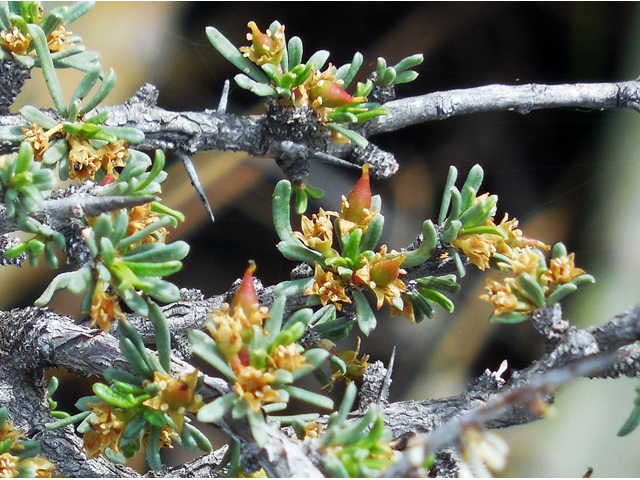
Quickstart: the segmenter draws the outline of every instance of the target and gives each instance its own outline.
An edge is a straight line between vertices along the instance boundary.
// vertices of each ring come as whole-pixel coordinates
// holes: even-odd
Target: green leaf
[[[75,415],[67,417],[68,418],[61,419],[55,422],[46,423],[45,426],[48,429],[53,430],[58,429],[63,427],[83,420],[91,414],[91,411],[85,411]]]
[[[307,62],[307,65],[312,64],[314,70],[319,71],[323,68],[330,54],[327,50],[319,50],[310,57]]]
[[[461,190],[461,204],[464,206],[470,203],[468,186],[472,188],[474,192],[478,192],[483,180],[484,172],[482,168],[479,164],[475,164],[471,169],[463,186]]]
[[[448,298],[439,292],[429,289],[423,288],[419,286],[417,288],[420,294],[426,298],[436,303],[448,312],[451,313],[454,311],[454,305],[452,301]]]
[[[137,248],[129,251],[123,256],[126,263],[132,264],[137,262],[144,263],[159,263],[183,260],[189,252],[190,248],[186,242],[182,241],[177,241],[167,245],[159,242],[144,244]]]
[[[278,250],[282,253],[285,258],[309,263],[310,265],[319,264],[321,267],[326,268],[323,255],[320,253],[305,246],[292,236],[292,240],[279,242],[276,246]]]
[[[58,121],[54,119],[45,113],[38,109],[30,105],[25,105],[27,106],[22,107],[19,112],[24,119],[31,123],[35,123],[48,130],[53,128],[58,125]]]
[[[456,275],[452,274],[446,274],[448,275],[437,276],[439,277],[430,276],[417,279],[417,283],[422,287],[430,289],[434,289],[443,290],[454,294],[459,292],[460,288],[460,284],[457,283],[457,279]]]
[[[397,72],[402,72],[408,69],[419,65],[423,62],[424,58],[423,54],[415,54],[410,56],[406,57],[396,64],[394,67]]]
[[[161,262],[138,262],[140,261],[133,262],[124,260],[123,262],[135,275],[143,277],[151,276],[164,277],[180,271],[182,267],[182,262],[178,260],[172,260]]]
[[[171,223],[171,219],[167,217],[164,217],[153,223],[149,225],[143,229],[127,237],[120,241],[115,245],[118,250],[122,250],[130,245],[141,241],[147,236],[159,229],[168,225]]]
[[[259,96],[273,96],[277,95],[277,91],[267,83],[258,82],[254,80],[243,74],[237,74],[234,79],[238,85],[242,88],[250,91],[255,94]]]
[[[186,430],[188,430],[196,442],[199,449],[205,452],[212,452],[212,445],[208,438],[199,430],[190,424],[186,423],[183,428]]]
[[[272,199],[272,206],[273,218],[276,231],[280,239],[285,242],[289,242],[291,240],[293,231],[291,226],[290,217],[290,201],[292,189],[291,183],[287,180],[280,180],[275,188]]]
[[[418,292],[417,291],[410,294],[411,299],[414,309],[414,313],[415,319],[418,323],[422,321],[424,316],[431,318],[435,315],[435,311],[430,301]]]
[[[51,59],[49,49],[47,44],[47,40],[42,29],[38,25],[30,24],[27,27],[32,38],[32,45],[35,49],[40,63],[47,87],[51,95],[54,104],[59,113],[63,116],[67,116],[67,109],[61,87],[55,71],[53,63]]]
[[[568,295],[574,292],[578,289],[577,285],[573,283],[568,283],[566,284],[560,285],[547,297],[546,302],[547,306],[552,306],[559,302],[563,298]]]
[[[437,240],[437,233],[431,220],[426,220],[422,225],[422,230],[423,240],[416,250],[410,251],[404,251],[405,259],[402,264],[402,268],[410,268],[421,264],[427,261],[431,256],[436,246]]]
[[[363,61],[363,57],[360,52],[356,52],[350,64],[349,69],[343,78],[344,82],[341,88],[345,89],[349,86],[355,77],[362,65]]]
[[[167,373],[171,372],[171,338],[168,323],[161,309],[156,303],[149,300],[149,319],[153,324],[155,331],[155,343],[161,366]]]
[[[63,20],[66,26],[79,18],[90,10],[95,5],[95,1],[79,1],[70,6],[65,6],[62,12]]]
[[[625,436],[629,434],[635,430],[640,423],[640,406],[635,406],[630,415],[623,425],[617,433],[617,436]]]
[[[232,382],[236,382],[236,376],[232,369],[228,364],[226,358],[219,352],[213,339],[203,332],[198,330],[190,330],[188,334],[189,341],[192,343],[194,353],[204,360],[228,378]]]
[[[333,400],[322,395],[291,385],[284,385],[279,388],[288,392],[291,397],[297,399],[324,409],[331,410],[334,408]]]
[[[144,140],[145,136],[144,132],[135,128],[121,127],[116,127],[100,126],[100,136],[96,136],[96,138],[106,137],[103,139],[110,141],[110,143],[113,143],[108,137],[112,136],[118,139],[121,139],[129,143],[138,143]],[[85,123],[85,125],[91,125],[89,124]]]
[[[101,65],[96,65],[93,69],[86,73],[82,80],[78,85],[72,96],[70,103],[71,104],[78,100],[83,100],[89,92],[94,86],[97,82],[102,71]]]
[[[136,373],[147,379],[152,379],[154,370],[151,366],[148,357],[145,352],[145,358],[141,354],[139,350],[129,338],[121,337],[119,341],[120,350]]]
[[[225,413],[240,399],[235,392],[229,392],[201,408],[198,412],[197,417],[198,421],[205,423],[215,423],[221,420]]]
[[[19,142],[24,140],[25,135],[22,131],[22,126],[2,126],[0,129],[0,141],[11,142]]]
[[[302,295],[307,288],[313,283],[313,277],[309,278],[305,278],[296,280],[288,281],[284,281],[274,286],[273,291],[274,295],[282,295],[289,296]]]
[[[438,223],[440,226],[444,222],[447,217],[447,213],[449,209],[451,202],[451,188],[455,186],[455,184],[457,177],[457,168],[451,165],[449,171],[444,190],[444,193],[442,198],[441,207],[438,219]]]
[[[355,302],[357,322],[360,329],[367,336],[375,329],[377,322],[376,318],[364,294],[358,290],[352,290],[352,294]]]
[[[103,401],[111,405],[118,407],[127,409],[135,407],[136,405],[129,396],[122,395],[114,391],[106,385],[101,383],[95,383],[92,387],[93,392]]]
[[[453,220],[452,221],[450,217],[446,222],[441,233],[440,239],[443,244],[448,244],[452,242],[457,238],[460,231],[462,227],[462,223],[458,220]]]
[[[366,138],[362,136],[354,131],[347,128],[342,125],[334,123],[325,124],[326,127],[336,131],[353,142],[356,145],[361,148],[365,148],[369,143]]]
[[[531,318],[531,313],[510,312],[497,316],[493,316],[489,319],[491,323],[502,323],[513,324],[528,320]]]
[[[303,46],[302,42],[300,38],[296,36],[289,39],[288,46],[288,70],[291,71],[295,67],[301,63],[302,59],[303,50]]]
[[[157,471],[161,470],[162,466],[159,450],[160,428],[156,426],[152,426],[149,430],[148,442],[147,446],[146,455],[147,462],[149,466],[152,470]]]
[[[545,305],[545,297],[542,288],[535,279],[528,272],[522,272],[517,276],[517,281],[520,291],[527,297],[532,300],[539,309]]]
[[[90,111],[100,104],[112,90],[114,88],[117,78],[115,72],[111,68],[109,73],[104,80],[94,96],[92,98],[86,105],[79,110],[79,114],[84,114]]]
[[[416,71],[410,70],[408,70],[397,74],[394,83],[395,85],[407,83],[414,81],[419,75]]]
[[[232,44],[223,34],[213,27],[209,26],[205,30],[207,37],[216,50],[230,62],[238,68],[245,74],[252,78],[256,82],[268,84],[269,81],[262,71],[253,63],[243,56],[239,49]]]

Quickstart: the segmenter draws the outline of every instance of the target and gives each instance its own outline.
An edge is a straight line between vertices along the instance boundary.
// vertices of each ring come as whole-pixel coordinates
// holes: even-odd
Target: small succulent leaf
[[[177,241],[167,245],[159,242],[144,244],[137,248],[129,251],[123,256],[124,262],[133,263],[139,262],[146,263],[159,263],[183,260],[189,252],[190,247],[185,241]]]
[[[151,426],[149,430],[148,440],[146,452],[146,459],[149,466],[152,470],[157,471],[161,470],[162,466],[162,463],[159,451],[160,433],[160,427],[155,426]]]
[[[423,240],[416,250],[404,252],[405,258],[402,264],[402,268],[410,268],[421,264],[425,262],[430,258],[432,253],[435,248],[437,240],[437,234],[434,226],[431,220],[426,220],[422,225]]]
[[[301,323],[305,328],[309,323],[313,315],[313,310],[308,308],[304,308],[299,310],[295,312],[283,326],[282,329],[286,330],[290,328],[297,323]]]
[[[295,36],[288,40],[288,70],[290,71],[294,69],[297,65],[301,64],[303,52],[303,46],[302,41],[299,37]]]
[[[399,73],[419,65],[423,62],[424,58],[424,54],[416,54],[406,57],[396,64],[394,67],[398,73]]]
[[[546,302],[547,306],[552,306],[559,302],[563,298],[568,295],[574,292],[578,289],[578,285],[571,283],[560,285],[547,297]]]
[[[72,416],[67,417],[59,420],[55,422],[46,423],[45,427],[50,430],[55,430],[77,422],[83,420],[88,417],[91,413],[91,411],[85,411]]]
[[[47,40],[42,29],[37,24],[29,24],[27,27],[32,38],[32,44],[38,56],[47,87],[51,95],[54,104],[56,108],[61,115],[66,117],[67,113],[67,109],[62,92],[61,86],[56,74],[54,66],[50,56]]]
[[[637,428],[640,423],[640,406],[635,406],[631,413],[623,425],[617,433],[617,436],[625,436],[631,433]]]
[[[452,220],[449,218],[445,223],[440,237],[442,244],[448,244],[452,242],[457,238],[459,233],[462,228],[462,223],[458,220]]]
[[[356,145],[361,148],[365,148],[369,143],[366,138],[354,131],[347,128],[342,125],[335,123],[326,123],[325,126],[339,133],[350,140]]]
[[[107,381],[112,382],[116,380],[140,387],[143,383],[144,379],[138,376],[122,370],[114,368],[109,368],[103,371],[103,376]]]
[[[114,137],[125,141],[129,143],[138,143],[144,140],[145,138],[144,132],[140,130],[135,128],[121,127],[116,127],[100,126],[100,134],[104,136]],[[108,137],[104,139],[110,140]]]
[[[268,334],[264,340],[266,345],[269,345],[275,339],[282,329],[282,325],[284,310],[286,302],[286,296],[282,294],[277,293],[274,291],[274,295],[278,295],[269,310],[269,317],[265,320],[263,329]]]
[[[466,205],[469,201],[469,192],[466,187],[470,187],[476,192],[478,192],[483,180],[484,176],[484,172],[482,168],[479,164],[475,164],[471,169],[463,186],[461,190],[462,199],[462,205]]]
[[[142,356],[139,350],[129,338],[122,337],[119,342],[120,350],[136,373],[144,378],[149,379],[153,379],[153,369],[151,368],[149,359]]]
[[[114,87],[117,79],[115,72],[111,68],[109,73],[104,80],[94,96],[86,104],[86,105],[79,110],[79,114],[84,114],[90,111],[99,105],[106,97],[110,93]]]
[[[201,431],[188,423],[184,425],[184,428],[189,430],[195,441],[199,449],[205,452],[212,452],[212,445],[208,438]]]
[[[585,274],[575,277],[569,281],[572,283],[578,286],[588,283],[596,283],[595,279],[592,275],[586,274]]]
[[[568,253],[566,247],[562,242],[558,242],[553,246],[551,254],[552,258],[562,257],[563,256],[567,256]]]
[[[253,63],[243,56],[239,49],[232,44],[223,34],[213,27],[209,26],[205,30],[207,36],[214,48],[230,62],[256,82],[269,84],[269,81],[262,71]]]
[[[517,281],[520,291],[527,297],[532,300],[539,309],[545,305],[545,300],[544,293],[540,285],[533,276],[526,272],[522,272],[517,276]]]
[[[194,353],[204,360],[223,374],[232,382],[236,382],[236,376],[232,369],[228,364],[223,355],[219,352],[215,343],[206,333],[197,330],[193,330],[188,333],[189,340],[192,344]]]
[[[319,50],[310,57],[307,62],[307,65],[312,64],[314,69],[318,71],[322,70],[328,58],[329,58],[330,52],[323,50]]]
[[[449,207],[451,203],[451,188],[455,186],[455,184],[457,177],[457,170],[455,166],[450,166],[450,167],[445,185],[443,197],[442,198],[441,207],[438,219],[438,224],[442,225],[447,217],[447,212],[449,211]]]
[[[431,301],[436,303],[449,313],[452,313],[454,310],[454,305],[452,301],[448,298],[439,292],[427,288],[417,287],[419,293]]]
[[[415,318],[418,323],[423,320],[424,316],[432,319],[435,314],[435,310],[433,306],[430,301],[418,292],[417,291],[410,294],[411,299],[414,309],[414,314]]]
[[[311,265],[318,264],[325,269],[326,267],[322,254],[305,246],[300,241],[281,241],[276,246],[286,259],[301,261],[308,263]]]
[[[513,324],[522,322],[531,319],[531,314],[516,312],[510,312],[497,316],[493,316],[489,319],[491,323],[502,323]]]
[[[302,295],[307,288],[313,283],[313,277],[289,281],[284,281],[276,285],[273,290],[274,295],[283,295],[287,296]]]
[[[263,448],[267,444],[268,438],[266,423],[263,414],[260,410],[253,412],[250,408],[246,414],[251,430],[254,439],[256,443],[259,448]]]
[[[26,105],[19,110],[20,115],[26,120],[31,123],[35,123],[48,130],[54,128],[59,122],[45,113],[38,109],[30,105]]]
[[[289,393],[290,396],[297,399],[324,409],[331,410],[334,408],[334,403],[332,399],[316,393],[291,385],[285,385],[280,388]]]
[[[79,18],[90,10],[95,5],[95,1],[78,1],[72,5],[63,7],[63,10],[61,11],[64,23],[68,25]]]
[[[396,85],[407,83],[409,83],[415,80],[416,80],[419,75],[418,72],[412,70],[408,70],[397,74],[394,83]]]
[[[93,69],[86,73],[85,75],[78,85],[71,98],[70,104],[72,104],[78,100],[83,100],[89,92],[94,86],[97,82],[102,71],[101,67],[97,64]]]
[[[342,86],[343,89],[346,89],[351,83],[360,69],[363,63],[363,57],[360,52],[356,52],[351,62],[348,70],[344,76],[343,79],[344,82]]]
[[[357,323],[361,331],[367,336],[375,329],[377,322],[376,318],[364,294],[358,290],[353,290],[352,293],[354,299],[356,310]]]
[[[243,74],[237,74],[234,79],[238,85],[242,88],[250,91],[255,94],[259,96],[273,96],[277,95],[276,89],[272,87],[267,83],[258,82],[254,80]]]
[[[457,279],[456,275],[452,274],[446,274],[448,275],[437,276],[439,277],[430,276],[417,279],[417,283],[422,287],[430,289],[434,289],[446,291],[454,294],[459,292],[460,288],[460,284],[457,283]]]

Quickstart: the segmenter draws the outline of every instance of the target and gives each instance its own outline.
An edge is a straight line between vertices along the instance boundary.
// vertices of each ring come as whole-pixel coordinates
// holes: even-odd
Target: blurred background
[[[253,19],[263,31],[275,19],[286,25],[286,37],[301,36],[305,47],[304,59],[317,50],[328,49],[336,66],[349,62],[356,51],[364,53],[361,81],[374,69],[377,56],[384,56],[391,65],[410,54],[424,53],[417,81],[397,88],[398,97],[491,84],[602,82],[632,80],[640,75],[640,5],[636,3],[564,2],[523,3],[273,2],[102,2],[70,27],[90,49],[100,51],[104,69],[114,68],[119,80],[106,104],[122,103],[147,81],[160,89],[159,106],[174,111],[216,109],[225,78],[230,80],[238,71],[215,51],[204,34],[205,26],[214,25],[238,46],[246,44],[247,22]],[[582,288],[564,303],[566,319],[583,326],[601,323],[637,303],[640,290],[640,222],[637,214],[640,203],[640,115],[630,111],[583,111],[560,109],[533,112],[524,116],[511,112],[494,112],[428,123],[371,139],[396,155],[402,168],[390,181],[372,183],[373,191],[382,195],[386,226],[383,242],[396,249],[413,242],[424,219],[436,217],[448,168],[455,164],[463,177],[476,162],[486,170],[483,191],[499,194],[498,219],[506,212],[518,218],[525,234],[550,244],[562,240],[576,255],[577,265],[594,274],[599,283]],[[170,240],[185,239],[193,246],[182,271],[171,278],[178,286],[200,288],[207,296],[225,292],[253,258],[258,266],[257,276],[267,285],[286,280],[293,264],[278,254],[271,216],[271,192],[282,174],[273,160],[254,158],[241,153],[201,152],[194,160],[217,219],[211,224],[180,163],[171,165],[163,202],[182,211],[188,219],[171,234]],[[378,329],[362,341],[361,351],[387,363],[394,345],[398,346],[391,400],[426,399],[458,394],[486,368],[496,369],[505,358],[512,368],[523,368],[542,355],[542,344],[530,325],[490,325],[491,306],[477,299],[484,289],[486,275],[469,267],[452,316],[439,309],[434,319],[412,326],[404,318],[380,318]],[[580,477],[592,466],[595,477],[640,477],[640,432],[621,439],[615,435],[631,410],[637,379],[578,381],[558,393],[553,418],[500,432],[510,445],[511,455],[503,476]],[[56,272],[43,266],[36,269],[7,267],[0,271],[0,307],[4,309],[32,304]],[[315,163],[308,183],[326,190],[325,199],[310,205],[309,212],[339,209],[341,195],[348,192],[358,176],[357,172]],[[12,111],[25,104],[52,107],[41,73],[35,69]],[[237,114],[260,113],[260,99],[232,84],[228,111]],[[58,292],[51,308],[77,317],[80,297]],[[82,76],[78,72],[60,72],[67,99]],[[356,338],[340,347],[354,348]]]

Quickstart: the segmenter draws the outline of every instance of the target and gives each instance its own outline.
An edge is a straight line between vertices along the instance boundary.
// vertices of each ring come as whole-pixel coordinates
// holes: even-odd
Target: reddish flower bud
[[[375,283],[377,287],[385,287],[393,282],[397,279],[400,272],[400,266],[404,260],[404,256],[400,255],[390,259],[385,258],[379,262],[374,263],[371,268],[371,280]]]
[[[260,57],[264,55],[268,55],[272,47],[273,42],[269,35],[260,31],[255,22],[251,21],[248,24],[248,26],[251,30],[252,39],[252,43],[256,56]]]
[[[256,269],[256,264],[251,260],[249,266],[246,270],[240,286],[238,290],[235,294],[231,302],[231,309],[233,312],[236,308],[240,308],[244,311],[245,315],[248,315],[252,308],[258,303],[258,299],[253,282],[253,273]]]
[[[353,97],[350,95],[335,82],[328,80],[319,80],[309,91],[309,97],[312,102],[320,98],[322,107],[334,108],[340,106],[367,101],[365,97]]]
[[[369,178],[369,165],[365,164],[362,168],[362,175],[353,188],[347,197],[347,202],[348,206],[345,209],[342,216],[344,219],[358,224],[364,215],[363,209],[370,209],[372,200]]]

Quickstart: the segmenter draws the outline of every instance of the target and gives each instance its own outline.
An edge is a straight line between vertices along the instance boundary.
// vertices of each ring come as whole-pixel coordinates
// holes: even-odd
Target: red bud
[[[384,259],[374,264],[371,269],[371,280],[379,287],[384,287],[392,283],[398,278],[400,267],[404,260],[404,256],[399,256],[393,259]]]
[[[345,211],[343,217],[345,219],[357,223],[360,221],[363,215],[363,209],[371,209],[371,191],[368,172],[369,168],[369,164],[365,164],[362,168],[362,176],[357,182],[347,197],[348,206]]]
[[[247,315],[253,306],[258,303],[258,299],[253,282],[253,273],[256,269],[256,264],[251,260],[249,266],[246,270],[240,286],[238,290],[235,294],[231,302],[231,309],[232,311],[237,308],[241,308]]]
[[[367,99],[363,97],[353,97],[350,95],[335,82],[328,80],[319,80],[309,91],[309,98],[313,101],[321,97],[323,107],[335,108],[336,107],[361,102]]]

